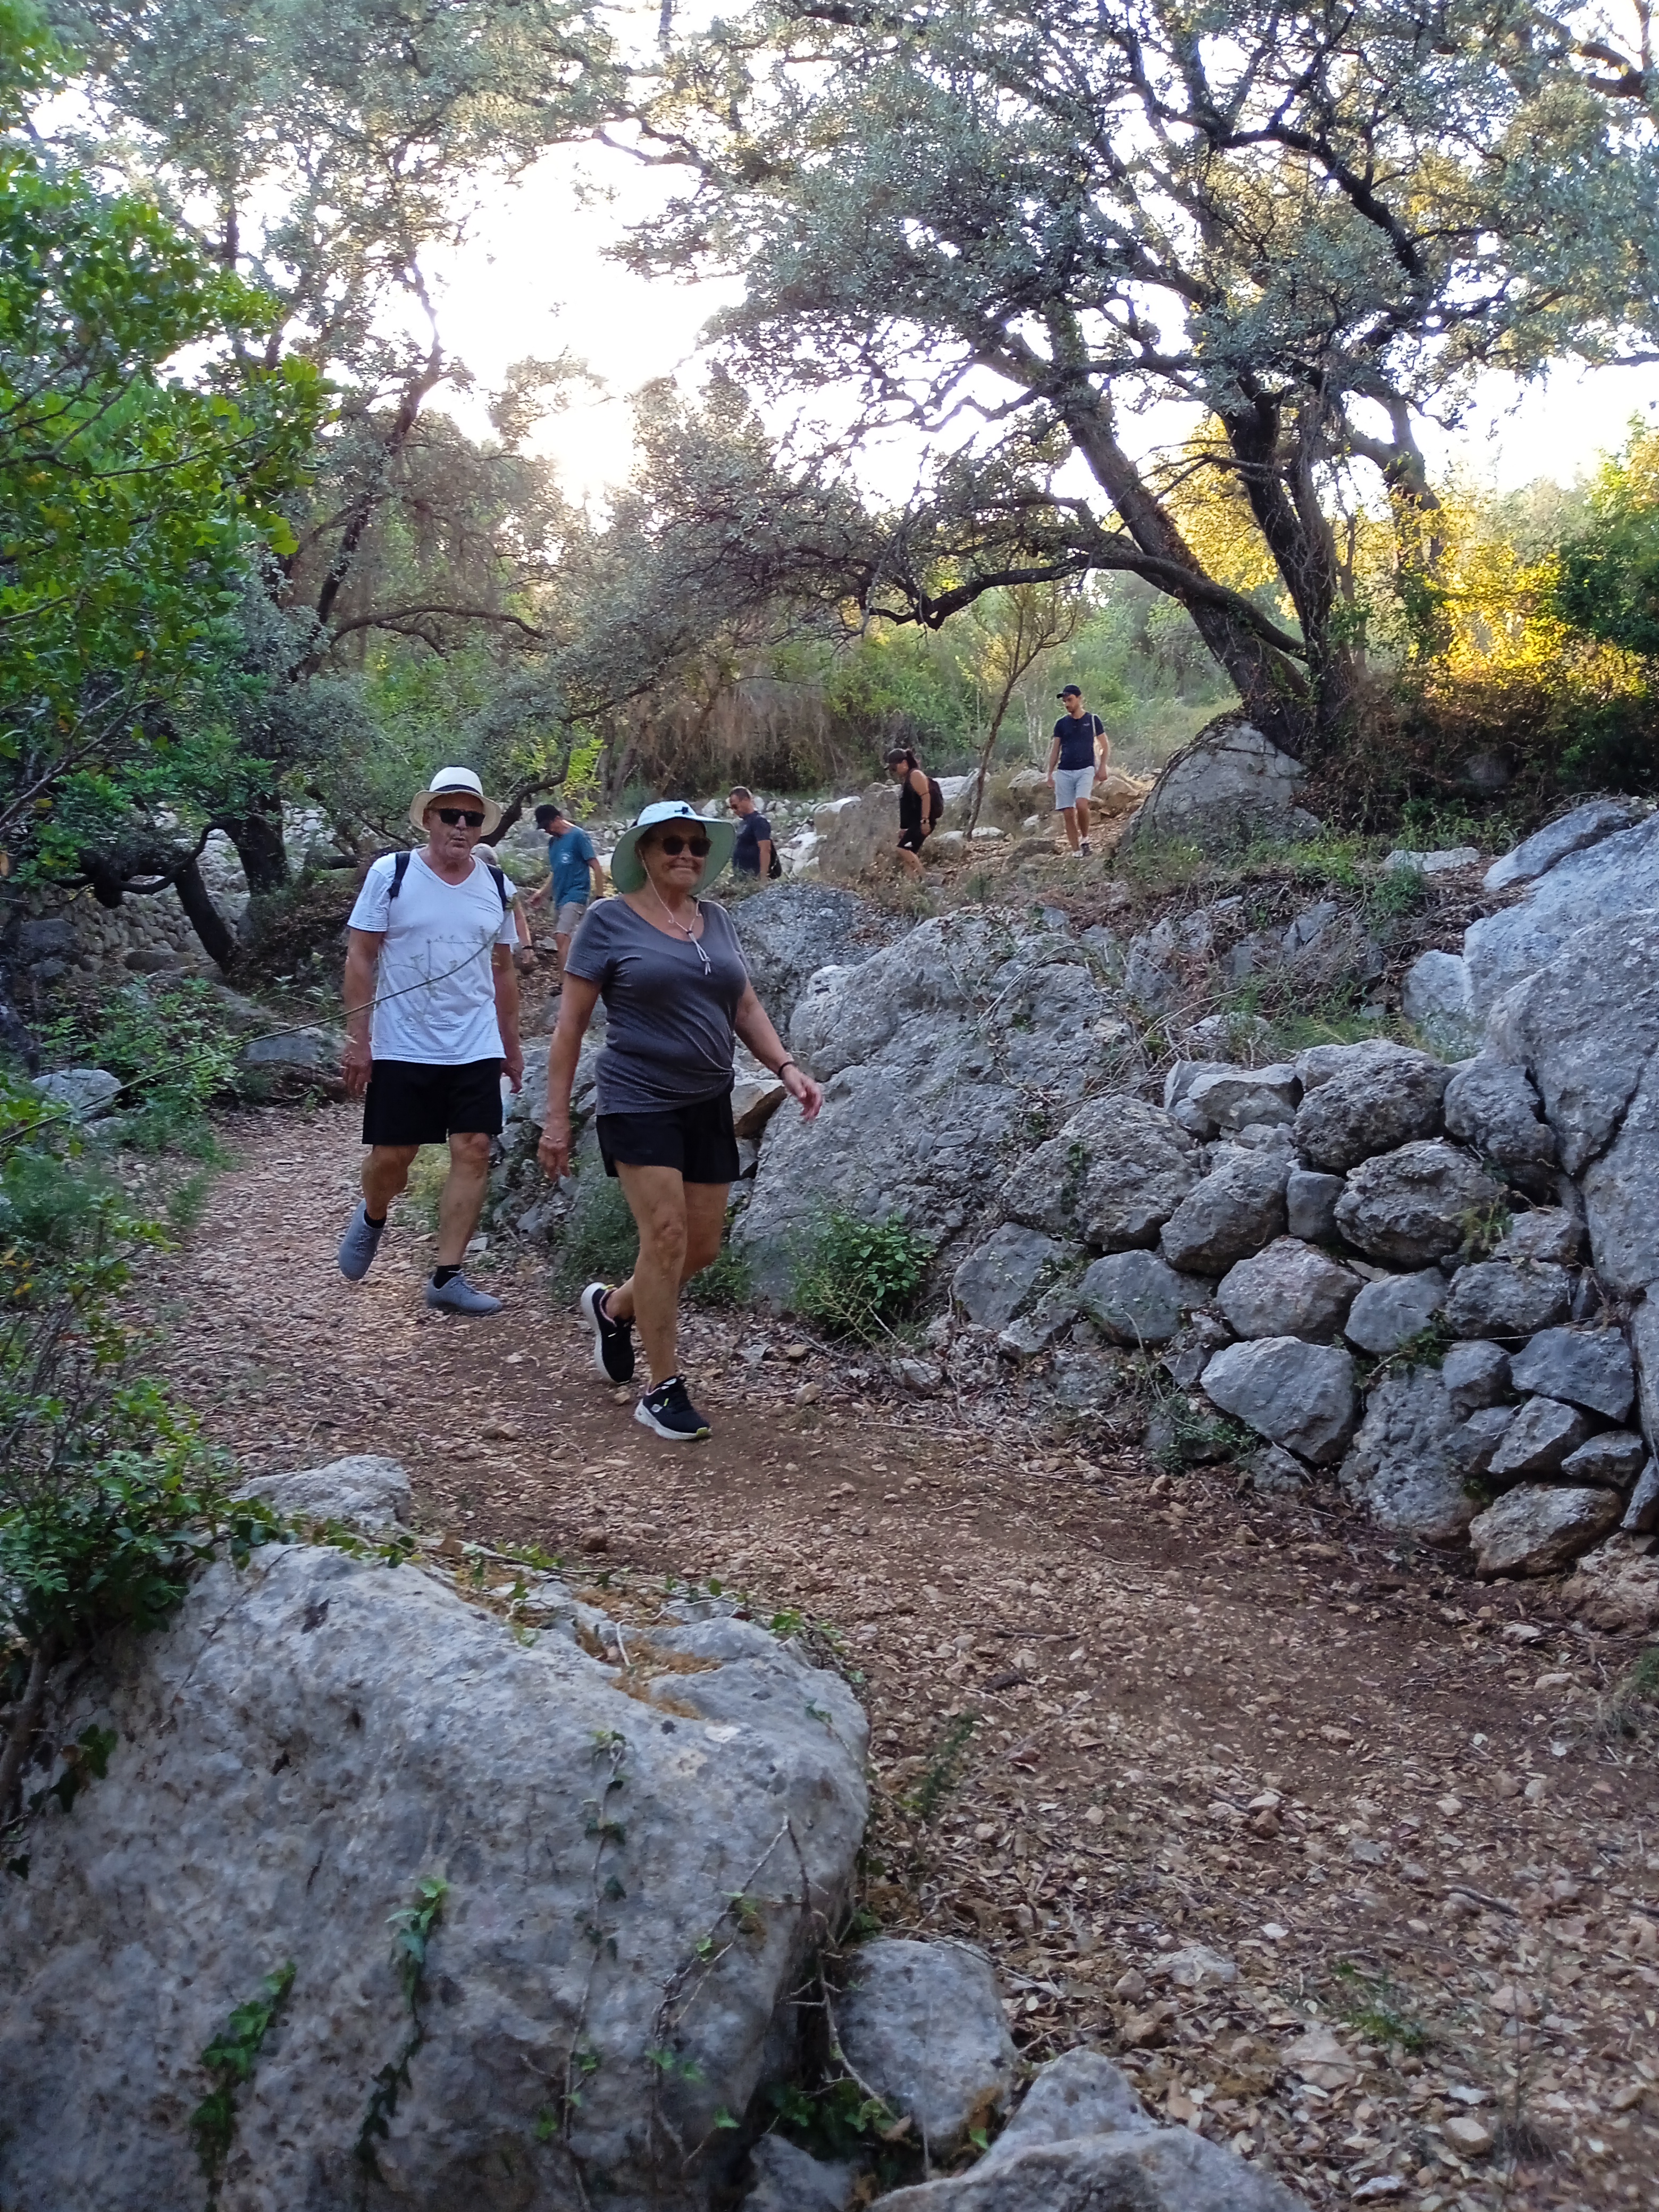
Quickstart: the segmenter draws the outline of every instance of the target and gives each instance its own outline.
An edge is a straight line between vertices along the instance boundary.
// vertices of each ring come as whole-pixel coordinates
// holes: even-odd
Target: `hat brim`
[[[463,788],[451,790],[423,791],[417,793],[410,805],[409,817],[411,824],[417,831],[425,832],[424,811],[436,800],[447,799],[483,806],[485,820],[479,834],[483,841],[492,838],[501,820],[502,811],[498,803]]]
[[[712,885],[731,860],[737,834],[735,823],[699,816],[670,817],[657,823],[631,827],[620,836],[608,865],[611,880],[619,892],[641,890],[647,880],[642,862],[639,860],[636,849],[640,838],[653,830],[670,830],[684,823],[694,823],[709,837],[711,848],[694,890],[700,893]]]

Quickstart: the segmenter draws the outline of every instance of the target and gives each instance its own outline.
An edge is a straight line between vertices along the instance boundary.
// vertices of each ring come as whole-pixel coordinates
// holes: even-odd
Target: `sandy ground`
[[[866,1858],[864,1908],[893,1931],[973,1936],[996,1960],[1016,2037],[1032,2059],[1091,2042],[1130,2068],[1152,2106],[1270,2166],[1315,2205],[1581,2209],[1659,2202],[1659,1844],[1653,1735],[1609,1725],[1610,1695],[1638,1653],[1561,1620],[1548,1585],[1480,1587],[1428,1554],[1407,1560],[1351,1519],[1242,1498],[1228,1469],[1162,1478],[1138,1455],[1057,1442],[989,1409],[901,1395],[867,1355],[834,1355],[748,1316],[703,1315],[689,1323],[684,1363],[716,1432],[703,1447],[669,1447],[640,1429],[587,1363],[586,1337],[528,1257],[495,1249],[472,1271],[508,1301],[495,1321],[428,1316],[418,1290],[427,1245],[395,1224],[366,1284],[345,1285],[331,1262],[359,1158],[353,1109],[252,1114],[227,1132],[240,1163],[219,1178],[200,1231],[147,1288],[170,1373],[250,1473],[376,1450],[404,1462],[429,1526],[488,1544],[536,1543],[634,1605],[651,1605],[672,1577],[739,1591],[762,1620],[785,1611],[823,1625],[871,1710],[878,1810]]]

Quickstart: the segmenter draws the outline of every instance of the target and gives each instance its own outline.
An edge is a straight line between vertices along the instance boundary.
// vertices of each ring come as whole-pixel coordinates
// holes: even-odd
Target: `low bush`
[[[803,1246],[795,1265],[792,1304],[796,1313],[836,1335],[872,1342],[893,1333],[895,1325],[912,1315],[925,1283],[933,1249],[896,1215],[875,1222],[836,1209],[823,1218]]]
[[[590,1281],[620,1282],[631,1273],[638,1250],[638,1233],[619,1182],[605,1175],[598,1159],[584,1159],[577,1172],[575,1196],[554,1255],[550,1285],[556,1298],[573,1297]]]
[[[125,1080],[125,1139],[149,1152],[179,1151],[212,1160],[218,1150],[205,1118],[207,1107],[230,1096],[236,1087],[241,1041],[212,984],[192,978],[159,986],[135,982],[120,989],[94,1010],[64,1018],[48,1030],[43,1041],[52,1065],[95,1064]]]

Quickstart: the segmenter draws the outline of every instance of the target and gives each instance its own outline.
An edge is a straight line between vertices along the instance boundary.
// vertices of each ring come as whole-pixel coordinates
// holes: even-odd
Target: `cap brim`
[[[409,818],[412,826],[422,834],[425,833],[424,812],[435,799],[448,799],[483,807],[484,821],[479,836],[485,841],[492,838],[501,820],[502,810],[497,803],[464,789],[450,792],[423,791],[417,793],[410,805]]]
[[[694,890],[699,893],[709,888],[730,862],[736,839],[736,826],[729,822],[699,816],[672,817],[659,823],[629,828],[618,838],[608,866],[611,879],[617,890],[627,893],[642,889],[647,880],[643,865],[637,858],[636,846],[647,830],[673,828],[678,822],[693,823],[709,836],[711,849]]]

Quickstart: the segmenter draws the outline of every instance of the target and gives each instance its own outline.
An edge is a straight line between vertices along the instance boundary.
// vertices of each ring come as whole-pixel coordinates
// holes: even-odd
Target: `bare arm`
[[[605,896],[605,881],[604,869],[598,858],[594,856],[589,862],[593,898],[598,899]]]
[[[372,1072],[371,1019],[379,957],[385,933],[350,929],[343,974],[343,998],[346,1012],[347,1041],[342,1069],[349,1097],[363,1096]]]
[[[773,848],[771,841],[762,839],[757,842],[757,853],[759,860],[759,873],[763,879],[770,876]]]
[[[1111,741],[1103,727],[1097,736],[1096,744],[1096,758],[1097,770],[1103,771],[1109,764],[1112,749]]]
[[[822,1089],[790,1059],[772,1023],[761,1005],[751,984],[747,987],[736,1011],[733,1025],[740,1039],[760,1062],[777,1075],[787,1091],[802,1107],[804,1117],[808,1122],[817,1118],[822,1102]]]
[[[521,1089],[524,1062],[520,1034],[520,994],[511,948],[498,943],[492,946],[491,957],[496,1017],[502,1041],[505,1066],[515,1093]]]
[[[1051,781],[1057,767],[1060,752],[1060,739],[1056,733],[1052,738],[1045,771],[1047,776]]]
[[[566,973],[558,1019],[550,1048],[548,1100],[538,1157],[544,1171],[551,1178],[557,1179],[568,1171],[571,1148],[569,1103],[580,1047],[599,996],[599,984]]]

